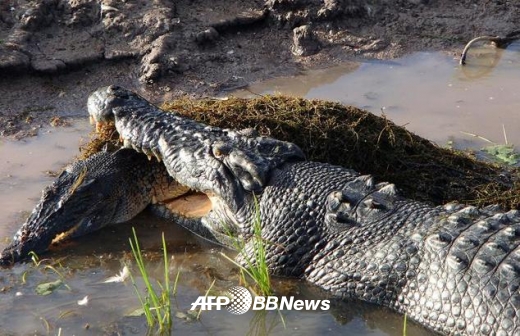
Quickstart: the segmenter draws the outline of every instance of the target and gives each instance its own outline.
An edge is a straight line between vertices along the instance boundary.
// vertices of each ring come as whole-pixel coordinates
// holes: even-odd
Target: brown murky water
[[[249,91],[239,91],[238,96],[250,96],[251,92],[263,94],[277,92],[315,99],[333,100],[366,109],[378,115],[384,113],[398,125],[405,125],[408,129],[441,145],[445,145],[449,141],[455,141],[456,146],[478,148],[488,143],[468,134],[478,135],[496,143],[504,143],[503,124],[509,143],[520,144],[520,94],[519,86],[520,69],[520,43],[511,45],[506,51],[490,47],[472,49],[468,57],[468,65],[464,67],[459,66],[458,59],[439,53],[419,53],[393,61],[364,63],[357,66],[351,64],[318,71],[312,71],[301,76],[277,79],[251,86]]]
[[[144,292],[144,286],[130,253],[128,239],[131,235],[131,228],[135,226],[142,247],[146,252],[148,272],[158,280],[162,279],[162,264],[160,252],[160,235],[165,232],[171,258],[170,273],[173,277],[180,271],[178,292],[174,300],[174,314],[189,311],[192,303],[210,287],[213,279],[217,278],[214,288],[218,292],[238,283],[236,272],[231,264],[221,255],[222,249],[208,244],[181,228],[145,212],[129,223],[110,227],[69,243],[41,258],[50,257],[37,267],[32,263],[17,265],[9,270],[0,270],[0,334],[27,335],[116,335],[120,334],[145,335],[147,331],[144,317],[128,316],[140,306],[130,279],[122,283],[103,283],[107,278],[120,272],[124,265],[129,265],[136,277],[138,287]],[[0,243],[0,249],[18,228],[38,200],[42,189],[52,181],[48,171],[59,171],[76,156],[78,146],[87,139],[91,126],[84,120],[75,123],[73,127],[45,129],[36,137],[14,142],[4,141],[0,146],[0,199],[3,205],[0,212],[0,235],[3,239]],[[284,325],[276,312],[251,312],[237,316],[224,311],[211,311],[203,313],[200,321],[191,321],[178,317],[174,318],[174,332],[196,334],[238,335],[243,334],[263,335],[270,334],[287,334],[312,335],[321,332],[374,335],[399,335],[402,327],[402,317],[385,309],[364,304],[343,302],[333,305],[330,311],[305,312],[283,311]],[[316,290],[299,281],[275,278],[275,289],[281,294],[293,295],[300,299],[317,298]],[[51,264],[60,273],[65,284],[48,296],[37,295],[36,288],[39,284],[55,281],[61,277],[53,270],[44,266]],[[421,327],[409,325],[409,330],[425,333]],[[88,304],[84,306],[77,303],[88,295]]]
[[[27,211],[30,211],[39,198],[41,190],[54,179],[48,173],[58,171],[68,164],[78,151],[78,145],[82,142],[81,137],[85,137],[89,133],[91,128],[87,121],[78,121],[71,127],[48,128],[40,130],[39,136],[16,141],[0,140],[0,203],[3,209],[0,213],[0,237],[11,236],[13,227],[4,224],[23,220]]]
[[[236,271],[221,255],[222,249],[207,244],[175,225],[153,217],[145,212],[127,224],[110,227],[68,244],[48,255],[64,279],[66,285],[47,296],[36,295],[35,288],[40,283],[54,281],[60,277],[52,270],[29,263],[15,266],[12,270],[0,270],[0,334],[75,335],[146,335],[145,317],[129,317],[130,313],[140,306],[130,281],[106,284],[104,280],[120,271],[124,264],[128,264],[137,278],[138,287],[142,289],[143,285],[129,252],[128,238],[132,227],[136,227],[152,276],[161,280],[160,235],[165,232],[171,258],[170,273],[172,277],[180,271],[179,289],[174,301],[174,314],[188,311],[198,295],[203,295],[216,277],[215,289],[222,290],[237,284]],[[503,52],[497,66],[488,66],[495,54],[493,50],[484,49],[480,52],[479,66],[471,65],[463,71],[453,59],[444,55],[421,53],[396,61],[355,64],[310,73],[300,77],[280,79],[252,86],[251,90],[258,93],[278,91],[316,98],[337,100],[381,113],[381,109],[398,124],[407,124],[410,129],[441,144],[451,139],[462,145],[481,146],[480,142],[460,131],[477,134],[497,142],[503,142],[502,123],[506,129],[509,143],[520,143],[518,111],[520,106],[517,83],[520,73],[520,55],[516,49]],[[203,312],[200,321],[188,321],[184,318],[174,317],[173,333],[230,335],[245,334],[284,334],[313,335],[319,333],[362,335],[402,335],[403,317],[385,309],[356,302],[336,303],[328,312],[283,311],[286,328],[277,313],[250,312],[237,316],[224,311]],[[39,198],[41,189],[53,180],[45,172],[59,170],[75,156],[82,137],[91,129],[86,121],[77,121],[73,127],[43,130],[40,136],[19,142],[3,141],[0,146],[0,238],[12,236]],[[317,292],[300,281],[275,279],[275,288],[278,292],[305,298],[316,298]],[[408,322],[408,335],[429,335],[428,331]],[[87,306],[77,305],[86,295],[90,299]],[[6,244],[2,239],[0,249]]]

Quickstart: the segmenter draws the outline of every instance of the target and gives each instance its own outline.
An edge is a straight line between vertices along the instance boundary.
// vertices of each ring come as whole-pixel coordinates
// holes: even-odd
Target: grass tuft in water
[[[254,217],[252,224],[253,233],[247,244],[243,239],[236,237],[229,231],[227,233],[231,239],[235,247],[240,253],[240,257],[244,260],[244,264],[240,264],[223,253],[222,255],[240,269],[241,281],[248,287],[262,295],[268,295],[272,293],[271,280],[268,268],[266,256],[266,246],[268,243],[262,237],[262,227],[259,204],[255,196],[254,202],[255,206]],[[248,284],[247,277],[253,280],[254,284],[252,288]]]
[[[146,288],[146,294],[144,297],[138,289],[134,277],[130,274],[135,290],[141,304],[142,309],[147,321],[148,326],[151,328],[157,327],[160,334],[170,333],[172,327],[171,308],[171,296],[175,295],[179,278],[180,272],[177,273],[173,287],[170,286],[169,270],[169,266],[167,250],[164,233],[162,235],[162,241],[164,265],[164,277],[163,282],[157,281],[158,290],[155,289],[147,272],[144,260],[141,251],[136,233],[134,228],[132,228],[133,234],[133,238],[129,239],[132,252]]]
[[[38,255],[33,251],[28,252],[29,256],[30,256],[34,266],[39,269],[43,271],[51,271],[57,274],[61,279],[65,278],[63,274],[52,264],[48,264],[46,263],[52,260],[48,259],[40,259]],[[55,264],[57,264],[59,268],[62,268],[61,264],[58,260]],[[23,281],[25,284],[25,274],[24,272],[24,277]]]
[[[31,271],[36,270],[43,274],[49,273],[57,275],[59,277],[53,281],[42,282],[38,284],[35,289],[36,293],[40,295],[49,295],[57,289],[63,286],[67,288],[70,292],[71,288],[64,282],[65,278],[63,271],[63,267],[59,261],[54,261],[51,259],[40,259],[38,255],[32,251],[28,253],[33,263],[34,268],[30,268],[23,272],[21,280],[23,285],[27,282],[27,276]],[[62,269],[61,273],[58,268]]]
[[[207,298],[213,287],[215,283],[216,279],[214,279],[211,284],[209,288],[207,290],[204,296],[206,298]],[[197,313],[196,318],[198,320],[200,320],[200,316],[202,311],[202,306]]]
[[[279,315],[280,319],[276,318],[276,315],[270,317],[269,311],[265,310],[254,311],[254,317],[250,320],[249,325],[249,329],[246,336],[265,335],[271,335],[275,333],[275,329],[279,324],[281,322],[284,329],[286,329],[285,319],[279,310],[277,310]]]

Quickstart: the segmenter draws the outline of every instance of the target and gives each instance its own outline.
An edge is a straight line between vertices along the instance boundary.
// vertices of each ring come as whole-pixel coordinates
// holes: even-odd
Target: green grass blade
[[[164,265],[164,284],[157,280],[157,286],[160,290],[159,294],[155,289],[147,272],[144,260],[141,251],[138,239],[134,228],[132,228],[133,234],[133,238],[129,239],[133,255],[146,288],[147,296],[143,297],[138,289],[132,274],[130,274],[132,281],[146,318],[149,328],[154,327],[157,323],[158,327],[158,331],[162,334],[166,332],[170,332],[172,324],[171,313],[171,289],[169,275],[169,263],[166,242],[163,232],[162,238]],[[178,281],[179,272],[176,279]]]

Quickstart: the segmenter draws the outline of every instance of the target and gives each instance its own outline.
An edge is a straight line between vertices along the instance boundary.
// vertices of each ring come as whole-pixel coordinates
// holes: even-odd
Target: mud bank
[[[266,78],[297,73],[303,69],[329,66],[348,60],[371,59],[389,59],[417,50],[442,50],[456,54],[469,39],[479,34],[504,35],[514,30],[520,18],[520,4],[504,1],[467,1],[453,2],[445,0],[358,1],[334,0],[247,0],[230,2],[225,0],[187,0],[174,2],[163,0],[37,0],[9,0],[0,3],[0,134],[4,136],[21,136],[33,134],[41,124],[48,123],[53,116],[83,116],[87,94],[100,85],[118,83],[139,91],[146,97],[157,102],[182,95],[208,96],[225,93]]]

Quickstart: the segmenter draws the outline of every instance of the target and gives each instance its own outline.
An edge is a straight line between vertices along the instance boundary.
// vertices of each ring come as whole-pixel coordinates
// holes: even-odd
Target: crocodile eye
[[[217,158],[221,158],[227,155],[231,152],[231,147],[227,145],[219,143],[220,144],[215,144],[212,148],[212,152],[215,157]]]
[[[221,153],[220,149],[216,148],[217,149],[213,149],[213,155],[216,157],[221,157],[222,155],[222,151]]]

